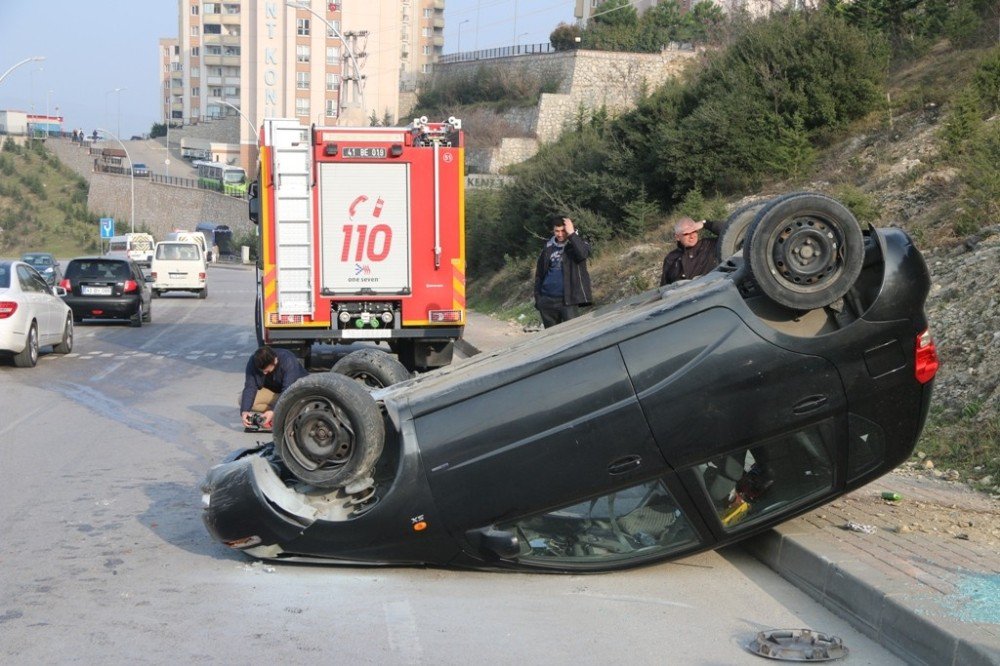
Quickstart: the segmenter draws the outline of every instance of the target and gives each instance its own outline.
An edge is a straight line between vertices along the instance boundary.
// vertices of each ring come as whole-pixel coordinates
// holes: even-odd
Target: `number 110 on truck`
[[[313,343],[386,342],[410,371],[436,368],[451,362],[454,341],[462,337],[465,322],[464,138],[459,119],[432,123],[421,117],[406,127],[310,127],[289,119],[265,119],[261,127],[258,179],[250,188],[250,219],[259,225],[258,284],[256,323],[258,343],[292,349],[304,357]]]

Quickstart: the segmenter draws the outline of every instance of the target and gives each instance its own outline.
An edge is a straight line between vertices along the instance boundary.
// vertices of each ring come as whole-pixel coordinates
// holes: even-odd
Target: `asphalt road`
[[[232,450],[253,444],[258,436],[241,432],[236,405],[245,360],[254,349],[252,270],[211,267],[209,299],[169,295],[153,302],[153,323],[137,329],[115,324],[79,324],[72,355],[44,354],[35,369],[18,369],[8,360],[0,361],[0,476],[0,568],[0,662],[7,664],[277,663],[594,664],[763,664],[744,648],[758,630],[807,627],[843,638],[853,664],[893,664],[901,662],[738,548],[697,555],[681,561],[603,575],[534,575],[407,568],[362,568],[259,563],[212,541],[201,524],[199,486],[208,468]]]

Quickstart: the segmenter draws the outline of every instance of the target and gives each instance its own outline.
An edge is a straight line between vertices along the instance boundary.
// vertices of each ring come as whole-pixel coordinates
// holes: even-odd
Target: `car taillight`
[[[433,323],[460,323],[462,320],[462,310],[430,310],[428,314],[429,321]]]
[[[123,289],[124,293],[131,293],[137,291],[138,287],[137,283],[133,280],[126,280],[124,284],[124,288]]]
[[[157,273],[155,272],[151,272],[150,274],[153,281],[156,281],[157,277]]]
[[[933,340],[928,329],[926,329],[916,337],[915,362],[915,377],[921,384],[929,382],[935,375],[939,367],[939,360]]]
[[[206,273],[202,272],[200,272],[199,275],[199,280],[205,280],[206,278]]]
[[[18,305],[16,302],[10,301],[0,301],[0,319],[5,319],[11,316],[16,312]]]
[[[68,291],[72,291],[72,285],[69,279],[64,279],[60,281],[59,286],[60,286]]]

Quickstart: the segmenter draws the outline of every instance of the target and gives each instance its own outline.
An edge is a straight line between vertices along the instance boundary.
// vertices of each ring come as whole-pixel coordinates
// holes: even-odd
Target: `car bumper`
[[[127,319],[135,315],[139,308],[141,297],[137,295],[126,297],[92,297],[68,296],[63,299],[72,311],[74,318],[81,319],[97,318],[102,319]]]

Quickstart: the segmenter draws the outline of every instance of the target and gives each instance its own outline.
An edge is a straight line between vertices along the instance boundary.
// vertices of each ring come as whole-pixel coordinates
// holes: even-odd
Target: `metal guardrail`
[[[438,60],[438,64],[446,64],[503,58],[522,55],[543,54],[557,51],[550,43],[538,43],[503,47],[491,49],[471,51],[442,55]]]

